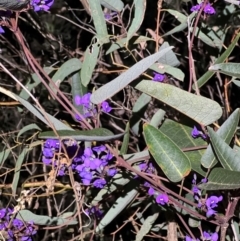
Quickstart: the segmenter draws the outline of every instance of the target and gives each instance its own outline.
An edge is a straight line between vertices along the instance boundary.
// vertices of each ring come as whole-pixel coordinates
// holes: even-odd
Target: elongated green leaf
[[[74,107],[81,113],[79,114],[84,114],[83,107],[83,105],[76,105],[75,101],[74,101],[76,96],[80,96],[81,97],[85,94],[87,93],[87,87],[84,86],[81,81],[80,72],[78,72],[74,74],[71,79],[71,89],[73,100],[72,100]]]
[[[27,89],[31,92],[33,88],[37,87],[41,82],[42,81],[38,78],[37,74],[32,74],[31,76],[34,82],[32,83],[31,83],[32,81],[30,80],[28,81],[26,85],[25,85]],[[23,89],[22,89],[19,95],[22,98],[26,100],[29,98],[29,94]],[[54,71],[54,68],[50,67],[45,67],[43,68],[46,73],[49,74],[53,71]]]
[[[64,63],[58,70],[54,75],[52,78],[53,82],[58,86],[60,86],[60,84],[66,77],[75,72],[79,70],[80,70],[82,64],[80,60],[76,58],[72,58]],[[53,87],[50,83],[50,86],[54,93],[57,93],[57,89]]]
[[[214,71],[219,71],[221,73],[231,76],[235,77],[240,78],[240,63],[228,63],[230,62],[226,63],[217,64],[210,66],[209,70]]]
[[[153,116],[150,122],[151,125],[157,128],[161,123],[164,119],[164,117],[166,113],[164,110],[160,109],[153,115]]]
[[[125,209],[127,205],[131,202],[138,192],[135,188],[136,188],[138,184],[137,185],[136,180],[131,180],[131,182],[126,186],[125,193],[124,192],[123,196],[119,197],[105,215],[98,225],[96,229],[96,233],[100,231],[110,223],[114,220],[115,217]]]
[[[91,102],[95,104],[99,104],[103,102],[105,100],[111,97],[117,93],[130,83],[145,71],[155,62],[162,56],[172,49],[172,47],[169,47],[145,58],[137,63],[125,72],[118,77],[103,86],[94,92],[91,96]]]
[[[239,175],[240,177],[240,172],[236,171],[233,171],[221,168],[214,168],[211,172],[208,178],[208,182],[199,185],[200,188],[206,190],[227,190],[236,189],[240,188],[240,180]]]
[[[120,0],[100,0],[101,5],[102,5],[107,8],[113,11],[118,12],[122,11],[124,6],[124,3]]]
[[[236,44],[237,43],[240,36],[240,34],[238,34],[234,40],[224,52],[215,62],[215,64],[223,63],[228,57],[230,55]],[[199,88],[200,88],[213,76],[214,72],[210,71],[207,71],[204,75],[197,80],[198,89]],[[192,88],[195,90],[195,85],[193,84]]]
[[[143,118],[144,116],[144,114],[150,101],[151,101],[151,96],[148,95],[144,93],[142,93],[137,100],[134,105],[132,110],[133,114],[133,115],[130,120],[130,122],[131,128],[135,135],[138,135],[139,133],[140,125],[142,116]]]
[[[124,47],[125,44],[127,40],[127,38],[123,38],[119,39],[115,42],[111,44],[109,48],[106,52],[106,55],[112,53],[112,52],[121,48]]]
[[[74,131],[68,130],[61,130],[57,131],[58,135],[63,139],[68,139],[70,138],[75,140],[84,141],[105,141],[119,138],[124,135],[124,133],[115,135],[110,131],[108,129],[102,128],[95,128],[97,129],[81,131],[75,130]],[[53,131],[48,131],[40,133],[38,137],[41,139],[46,139],[50,138],[54,139],[58,139],[58,138]]]
[[[179,123],[172,120],[166,119],[163,123],[160,128],[160,131],[164,133],[167,136],[183,150],[189,150],[183,153],[185,153],[185,154],[189,159],[191,163],[192,169],[203,176],[205,176],[205,172],[201,166],[201,158],[205,151],[205,149],[202,149],[201,147],[208,145],[205,141],[200,138],[194,139],[191,135],[192,128],[194,124],[195,123],[189,122],[185,123],[186,121],[182,123]],[[201,149],[197,149],[199,146]],[[189,149],[192,148],[192,150]]]
[[[134,17],[130,27],[127,32],[127,43],[130,40],[133,35],[137,32],[141,25],[144,18],[146,7],[146,0],[134,0],[134,6],[135,10],[134,13]]]
[[[0,165],[3,165],[5,161],[8,157],[11,151],[11,149],[7,149],[1,152],[0,153]]]
[[[106,23],[100,1],[92,0],[88,0],[89,5],[91,13],[91,17],[93,18],[94,25],[97,33],[97,37],[99,40],[99,41],[101,44],[109,42],[108,34],[107,29]]]
[[[16,218],[21,220],[25,222],[32,222],[37,225],[75,225],[79,222],[76,221],[76,218],[70,217],[68,215],[69,219],[63,215],[63,217],[51,217],[43,215],[37,215],[28,210],[20,210],[17,215]],[[74,216],[73,214],[72,216]]]
[[[18,183],[20,175],[20,170],[26,154],[28,154],[26,153],[32,149],[30,149],[24,148],[20,155],[19,156],[17,160],[14,172],[14,176],[12,184],[12,195],[15,196],[16,194],[17,189],[18,185]]]
[[[135,241],[141,241],[144,237],[149,232],[153,226],[154,222],[155,222],[159,215],[159,213],[154,213],[156,214],[151,215],[146,218],[141,226],[140,230],[137,233]]]
[[[122,155],[126,154],[128,149],[129,143],[130,134],[129,132],[130,126],[129,122],[128,122],[125,129],[125,133],[122,144],[120,151],[121,156]]]
[[[185,74],[179,69],[175,67],[172,67],[172,66],[160,63],[156,63],[154,64],[149,68],[151,69],[162,74],[166,73],[181,81],[183,81],[185,76]]]
[[[24,133],[30,130],[34,130],[35,129],[41,131],[41,127],[40,129],[36,124],[30,124],[28,125],[23,127],[18,133],[17,138],[23,134]]]
[[[188,175],[191,170],[191,167],[189,159],[173,141],[160,131],[154,127],[150,125],[144,124],[143,128],[144,136],[147,145],[150,152],[154,158],[156,162],[161,168],[166,176],[173,182],[177,182],[181,181],[184,177]]]
[[[82,83],[86,88],[89,83],[91,79],[94,69],[97,63],[99,53],[100,49],[100,45],[97,43],[95,43],[87,48],[84,55],[84,59],[81,71],[81,77]]]
[[[228,144],[230,143],[231,139],[232,139],[238,125],[239,121],[240,112],[239,109],[236,109],[222,125],[218,130],[217,133],[218,136],[222,139]],[[201,163],[204,167],[209,168],[213,167],[217,162],[217,161],[213,152],[212,149],[211,145],[209,145],[206,151],[202,157],[201,162]]]
[[[218,136],[209,126],[208,129],[208,130],[215,153],[216,153],[219,160],[224,168],[230,170],[236,171],[240,171],[240,155],[231,148],[231,147],[227,145],[225,141]]]
[[[163,102],[196,121],[197,122],[203,125],[208,125],[212,123],[221,117],[222,113],[222,109],[218,103],[204,97],[195,95],[174,86],[167,84],[155,82],[154,81],[142,80],[135,88]]]

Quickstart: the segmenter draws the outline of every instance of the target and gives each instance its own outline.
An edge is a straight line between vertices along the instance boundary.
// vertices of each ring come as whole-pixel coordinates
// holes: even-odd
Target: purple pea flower
[[[205,231],[203,232],[203,236],[205,240],[216,241],[218,240],[218,234],[216,232],[212,234],[209,233]]]
[[[153,72],[154,76],[153,77],[153,81],[159,82],[163,82],[163,81],[165,77],[165,76],[166,75],[155,72]]]
[[[105,102],[102,102],[101,107],[103,112],[108,113],[112,110],[112,107],[110,107],[108,102],[107,101],[103,101]]]
[[[1,34],[5,33],[4,29],[0,26],[0,34]]]
[[[160,194],[156,197],[156,201],[158,204],[165,205],[167,203],[168,203],[169,200],[168,195],[164,194]]]
[[[155,191],[151,186],[148,191],[148,195],[151,196],[155,194]]]
[[[207,137],[204,133],[203,135],[203,132],[199,130],[198,129],[195,125],[191,133],[191,134],[194,139],[200,137],[205,140]]]
[[[108,176],[113,177],[115,174],[116,176],[117,170],[116,168],[112,168],[108,170]]]
[[[74,98],[74,101],[77,106],[81,105],[82,104],[81,101],[81,96],[80,95],[76,95]]]
[[[113,13],[108,13],[104,14],[104,18],[107,20],[111,20],[116,14],[117,16],[117,12],[111,12]]]
[[[97,188],[103,188],[106,184],[106,180],[102,178],[103,179],[97,179],[93,182],[93,186]]]
[[[207,14],[212,15],[216,13],[215,9],[208,3],[207,2],[206,6],[205,6],[203,11]]]
[[[53,4],[54,2],[54,0],[32,0],[31,3],[31,4],[33,7],[35,12],[42,10],[44,11],[48,11]]]
[[[213,196],[209,197],[206,201],[206,206],[208,209],[212,209],[218,206],[218,202],[222,201],[223,197],[222,196],[216,197],[218,196]]]

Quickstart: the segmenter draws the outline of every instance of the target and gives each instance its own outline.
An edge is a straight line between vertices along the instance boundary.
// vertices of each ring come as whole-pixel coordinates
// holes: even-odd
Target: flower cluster
[[[95,187],[99,188],[103,188],[107,183],[105,179],[103,173],[110,177],[114,176],[117,172],[117,168],[108,168],[107,166],[112,159],[113,158],[112,154],[107,151],[105,146],[103,145],[92,147],[93,148],[88,147],[83,150],[78,144],[77,142],[73,141],[69,147],[66,141],[60,144],[58,140],[48,139],[44,144],[42,161],[47,165],[53,165],[58,172],[58,176],[66,175],[70,166],[71,165],[71,169],[76,173],[81,180],[82,184],[87,185],[91,184]],[[61,153],[65,152],[62,150],[61,145],[64,145],[67,152],[68,158],[72,160],[71,164],[65,162],[61,162]],[[58,152],[58,158],[55,157]]]
[[[12,210],[8,208],[2,208],[4,209],[0,209],[0,230],[1,232],[6,234],[6,235],[5,239],[9,241],[17,240],[28,241],[32,241],[31,236],[35,235],[37,231],[36,230],[33,224],[33,222],[24,223],[22,220],[18,219],[12,219],[13,210]]]
[[[117,12],[110,12],[112,13],[108,13],[104,14],[104,18],[109,21],[110,20],[114,18],[117,14]]]
[[[203,10],[205,14],[207,14],[212,15],[216,13],[215,9],[208,3],[207,3],[204,8]],[[194,6],[189,10],[193,12],[195,11],[198,12],[201,8],[203,5],[203,3],[199,3],[201,4],[198,4]]]
[[[204,141],[205,140],[207,139],[207,136],[200,130],[195,126],[194,127],[191,133],[192,137],[195,138],[201,137]]]
[[[168,195],[163,193],[160,193],[153,188],[150,183],[146,182],[145,181],[144,186],[149,188],[148,191],[149,196],[154,196],[155,198],[156,203],[160,204],[161,205],[165,205],[169,200]],[[155,170],[151,162],[147,165],[146,163],[141,163],[139,166],[140,170],[150,174],[152,174],[154,171]]]
[[[204,204],[207,209],[207,211],[206,216],[209,217],[216,213],[216,209],[215,211],[214,208],[218,207],[218,202],[222,201],[223,197],[222,196],[216,197],[218,196],[210,196],[205,202]],[[196,182],[197,178],[195,173],[192,181],[193,187],[192,186],[192,191],[194,194],[194,199],[198,202],[198,206],[200,209],[203,205],[203,203],[201,201],[201,191],[198,187]],[[207,181],[207,179],[205,178],[201,180],[201,183],[206,183]]]
[[[166,75],[162,74],[156,72],[153,72],[154,76],[153,77],[153,81],[159,82],[163,82],[165,78],[165,76]]]
[[[54,2],[54,0],[32,0],[31,2],[31,6],[32,6],[35,12],[42,10],[44,11],[48,11],[53,4]]]
[[[84,110],[84,112],[83,117],[86,118],[93,117],[97,112],[97,111],[94,106],[91,102],[90,100],[91,96],[91,93],[86,93],[86,94],[81,97],[82,96],[77,95],[74,97],[74,101],[77,106],[83,106]],[[109,113],[112,109],[109,105],[107,101],[103,101],[101,105],[101,111],[106,112],[104,113]],[[82,119],[77,115],[76,114],[76,119],[80,121]]]

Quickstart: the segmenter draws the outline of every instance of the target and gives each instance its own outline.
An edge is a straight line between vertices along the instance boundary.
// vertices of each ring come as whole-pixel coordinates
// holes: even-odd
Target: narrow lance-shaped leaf
[[[208,126],[208,130],[214,150],[217,155],[219,160],[224,168],[230,170],[236,171],[240,171],[240,155],[236,152],[229,146],[209,127]]]
[[[63,139],[72,139],[82,141],[105,141],[119,138],[125,134],[123,133],[115,135],[110,131],[108,129],[102,128],[95,128],[97,129],[89,130],[85,130],[81,131],[75,130],[74,131],[68,130],[63,130],[57,131],[58,136],[57,137],[53,131],[48,131],[40,133],[38,137],[41,139],[49,139],[47,138],[57,139],[60,137]]]
[[[82,83],[86,88],[89,83],[92,77],[93,72],[95,67],[97,63],[100,47],[99,43],[95,43],[87,48],[84,54],[84,59],[81,71],[81,77]]]
[[[208,125],[212,123],[221,117],[222,113],[222,109],[218,103],[214,101],[204,97],[195,95],[179,88],[168,84],[160,83],[152,81],[144,80],[138,84],[135,88],[161,101],[182,113],[191,118],[197,122],[203,125]]]
[[[134,9],[135,7],[134,13],[134,17],[130,27],[127,32],[127,43],[130,40],[133,35],[137,32],[141,25],[144,18],[146,7],[146,0],[134,0]]]
[[[239,175],[240,177],[240,172],[236,171],[233,171],[221,168],[214,168],[208,177],[208,182],[199,185],[200,188],[206,190],[224,190],[239,189],[240,187],[240,180]]]
[[[162,56],[172,49],[172,47],[168,47],[156,53],[145,58],[137,63],[125,72],[118,77],[103,86],[95,91],[91,96],[91,102],[95,104],[99,104],[103,102],[105,100],[111,97],[117,93],[139,76],[145,71],[155,62]]]
[[[175,143],[164,134],[153,126],[144,123],[143,127],[144,137],[148,148],[153,157],[164,173],[172,182],[177,182],[181,181],[184,177],[188,175],[191,170],[190,162],[188,158]]]
[[[240,33],[239,33],[234,40],[224,52],[215,62],[215,64],[218,64],[224,62],[228,57],[230,55],[236,44],[237,43],[240,36]],[[201,88],[214,74],[215,73],[211,71],[207,71],[204,75],[197,80],[198,89],[199,88]],[[192,87],[194,91],[196,88],[194,83]]]
[[[92,16],[94,24],[97,34],[97,38],[99,38],[99,41],[101,44],[109,42],[108,34],[107,29],[106,23],[100,1],[92,0],[88,0],[89,5],[91,13],[91,18]]]
[[[232,139],[237,127],[238,126],[240,113],[239,108],[233,112],[217,131],[217,135],[222,139],[228,144],[230,143],[231,139]],[[208,145],[208,147],[201,159],[201,163],[204,167],[209,168],[213,167],[217,162],[215,155],[213,152],[211,145]]]
[[[52,81],[59,87],[61,82],[68,76],[73,73],[79,70],[80,70],[82,64],[80,60],[76,58],[72,58],[64,63],[58,70],[54,75],[52,78]],[[56,93],[57,93],[57,89],[52,85],[50,83],[50,86],[53,92]]]
[[[230,62],[226,63],[216,64],[209,67],[209,70],[214,71],[219,71],[221,73],[231,76],[235,77],[240,78],[240,63],[228,63]]]

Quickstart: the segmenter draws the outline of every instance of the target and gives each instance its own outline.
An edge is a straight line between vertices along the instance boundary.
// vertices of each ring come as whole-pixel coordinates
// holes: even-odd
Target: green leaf
[[[24,148],[20,155],[19,155],[15,166],[14,175],[12,183],[12,195],[15,196],[16,194],[17,189],[18,185],[18,183],[20,175],[20,170],[22,166],[22,164],[24,160],[25,156],[31,149],[25,148]]]
[[[155,213],[152,215],[148,216],[141,226],[140,230],[137,233],[135,241],[141,241],[144,237],[145,235],[149,233],[149,232],[153,226],[154,222],[155,222],[159,215],[159,213]]]
[[[172,49],[169,50],[169,51],[164,54],[159,58],[157,62],[161,64],[166,65],[173,66],[173,67],[181,65],[180,64],[180,63]],[[169,44],[168,42],[164,42],[159,49],[159,51],[164,51],[162,50],[167,49],[169,48]]]
[[[33,221],[35,225],[45,225],[49,226],[52,225],[56,226],[61,225],[74,225],[78,224],[78,223],[74,217],[69,217],[69,219],[62,217],[54,217],[52,218],[48,216],[42,215],[37,215],[33,213],[28,210],[20,210],[17,215],[16,218],[21,220],[25,222],[29,222]]]
[[[210,99],[200,96],[198,96],[171,85],[147,80],[142,80],[135,88],[161,101],[175,109],[199,123],[203,125],[208,125],[212,123],[220,118],[222,114],[222,109],[218,103]]]
[[[62,138],[63,139],[72,139],[80,141],[105,141],[119,138],[125,134],[123,133],[115,135],[110,131],[108,129],[102,128],[95,128],[97,129],[89,130],[85,130],[81,131],[77,130],[70,131],[72,130],[61,130],[57,131],[58,135],[57,137],[53,131],[48,131],[40,133],[38,137],[41,139],[46,139],[50,138],[54,139],[58,139],[58,136]]]
[[[239,159],[240,161],[240,155],[227,145],[224,140],[219,137],[212,129],[213,128],[208,127],[208,131],[210,136],[212,145],[215,152],[216,153],[219,160],[224,168],[229,170],[240,171],[240,164]]]
[[[177,182],[181,181],[184,177],[188,175],[191,170],[191,167],[189,159],[173,141],[159,130],[154,127],[150,125],[144,124],[143,127],[144,136],[148,149],[154,158],[156,162],[160,167],[163,171],[166,176],[173,182]]]
[[[163,56],[169,51],[173,48],[169,47],[143,59],[137,63],[125,72],[110,82],[101,87],[94,92],[91,96],[91,102],[95,104],[99,104],[103,102],[105,100],[111,97],[117,93],[130,83],[145,71],[155,62],[162,56]]]
[[[105,20],[103,11],[101,6],[100,1],[92,0],[88,0],[89,6],[91,12],[91,16],[93,19],[94,24],[97,34],[97,36],[96,36],[101,44],[108,43],[109,41],[107,29],[106,22]]]
[[[131,128],[135,135],[138,135],[139,133],[140,126],[141,120],[141,118],[143,118],[148,105],[151,100],[151,96],[150,96],[146,94],[142,93],[138,98],[133,107],[132,112],[133,114],[130,120],[130,122]]]
[[[124,7],[124,3],[120,0],[100,0],[101,5],[102,5],[107,8],[111,10],[116,12],[120,12],[122,11]]]
[[[119,197],[113,204],[106,214],[102,219],[98,225],[96,229],[96,232],[98,232],[105,228],[106,226],[114,220],[117,215],[121,213],[134,198],[137,194],[139,192],[135,189],[138,185],[138,183],[136,183],[136,180],[131,180],[131,181],[126,187],[122,196]]]
[[[18,133],[17,138],[19,138],[19,136],[20,136],[24,133],[30,130],[34,130],[35,129],[41,131],[41,127],[40,129],[36,124],[30,124],[28,125],[23,127]]]
[[[217,134],[221,139],[223,139],[228,145],[232,139],[237,127],[238,126],[240,113],[239,108],[237,109],[236,109],[222,125],[222,126],[218,129]],[[217,162],[217,161],[213,152],[212,149],[211,145],[208,145],[208,147],[206,151],[202,157],[201,162],[201,163],[204,167],[209,168],[213,167]]]
[[[8,157],[11,152],[11,148],[9,149],[7,149],[1,152],[0,153],[0,165],[3,165],[5,161]]]
[[[172,120],[166,119],[163,123],[160,128],[160,131],[167,136],[181,149],[192,148],[206,145],[206,142],[200,138],[194,139],[191,135],[192,128],[194,124],[194,123],[190,122],[185,124],[183,121],[183,123],[179,123]],[[190,160],[192,169],[203,176],[205,176],[205,172],[201,166],[201,162],[200,161],[203,154],[205,150],[201,149],[197,150],[195,150],[184,152],[185,154],[189,159]]]
[[[185,74],[179,69],[175,67],[173,67],[169,65],[158,63],[156,63],[149,68],[151,69],[162,74],[166,73],[181,81],[183,81],[185,76]]]
[[[120,151],[120,155],[123,155],[127,153],[128,148],[129,144],[130,132],[129,133],[130,126],[129,122],[128,122],[125,129],[125,132],[122,144]]]
[[[239,189],[240,187],[240,180],[239,175],[240,177],[240,172],[236,171],[233,171],[221,168],[214,168],[208,177],[208,182],[199,185],[200,188],[206,190],[224,190]]]
[[[231,76],[235,77],[240,78],[240,63],[228,63],[230,62],[226,63],[216,64],[209,67],[209,70],[214,71],[219,71],[221,73]]]
[[[215,62],[215,64],[223,63],[228,57],[230,55],[236,44],[237,43],[240,36],[240,33],[239,33],[234,40],[225,51]],[[204,75],[197,80],[198,89],[199,88],[200,88],[215,74],[211,71],[207,71]],[[195,89],[195,85],[194,83],[192,87],[194,91]]]
[[[127,40],[127,38],[123,38],[119,39],[115,42],[112,43],[109,48],[106,52],[106,55],[111,53],[115,51],[116,50],[120,49],[120,48],[124,47],[125,44]]]
[[[52,81],[59,87],[61,83],[66,77],[75,72],[79,70],[80,70],[82,64],[80,60],[76,58],[72,58],[64,63],[58,70],[54,75],[52,78]],[[57,89],[52,85],[51,84],[49,85],[52,90],[55,94],[57,93]]]
[[[41,81],[38,76],[37,74],[32,74],[31,76],[33,81],[35,82],[31,83],[32,82],[31,79],[29,80],[28,81],[26,85],[25,85],[26,87],[30,92],[41,83]],[[22,89],[19,95],[22,98],[26,100],[29,98],[29,94],[23,89]],[[49,75],[53,70],[54,72],[54,68],[50,67],[45,67],[43,68],[47,75]]]
[[[161,123],[164,119],[164,117],[166,113],[164,110],[160,109],[153,115],[153,116],[150,122],[150,126],[151,125],[157,128]]]
[[[84,114],[84,110],[82,105],[76,105],[75,101],[74,100],[77,95],[82,96],[87,93],[87,87],[84,86],[81,81],[80,72],[78,72],[74,74],[71,79],[71,90],[73,99],[72,101],[74,106],[82,115]]]
[[[146,7],[146,0],[134,0],[134,9],[135,7],[134,13],[134,17],[130,27],[127,32],[127,43],[130,40],[133,35],[137,32],[141,25],[144,18]]]
[[[91,80],[92,76],[92,74],[97,63],[100,47],[99,43],[95,43],[87,48],[84,54],[84,59],[81,71],[81,77],[82,83],[86,88],[87,86]]]

